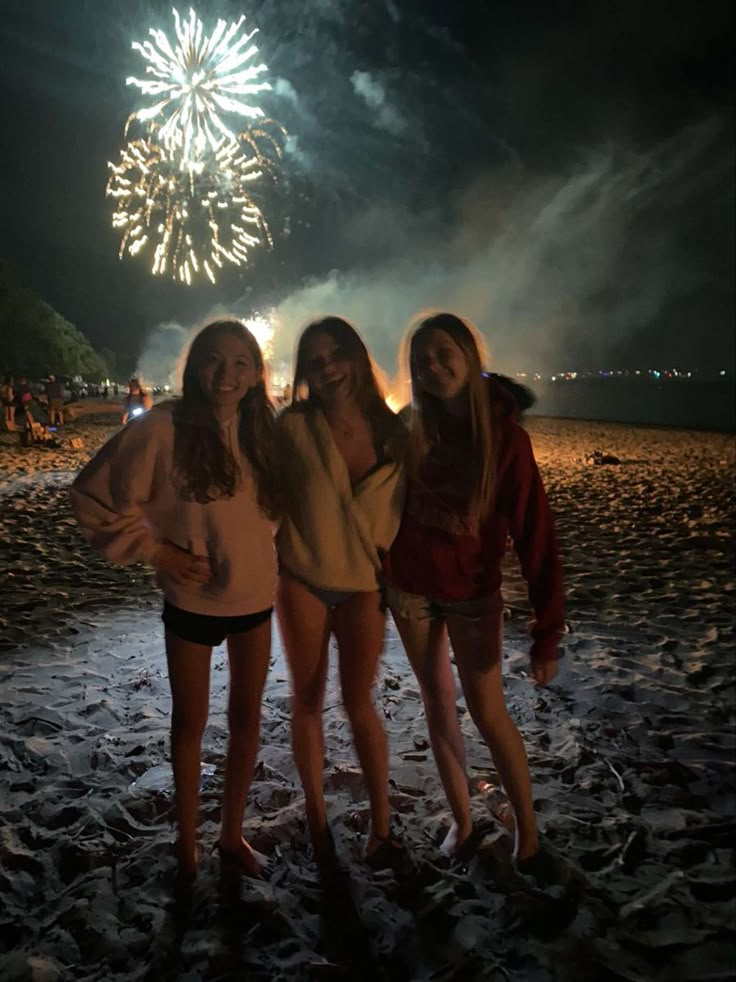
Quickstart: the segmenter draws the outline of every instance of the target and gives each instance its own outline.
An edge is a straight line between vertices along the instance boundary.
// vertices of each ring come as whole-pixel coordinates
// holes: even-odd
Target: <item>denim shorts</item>
[[[165,600],[162,618],[165,627],[182,640],[210,647],[218,647],[228,636],[248,632],[271,618],[272,608],[254,613],[236,616],[213,616],[194,613],[175,607]]]
[[[385,588],[386,602],[393,613],[410,620],[445,619],[449,614],[471,620],[477,620],[497,613],[502,614],[503,604],[500,590],[495,590],[492,594],[461,601],[453,601],[433,600],[425,596],[404,591],[388,583]]]

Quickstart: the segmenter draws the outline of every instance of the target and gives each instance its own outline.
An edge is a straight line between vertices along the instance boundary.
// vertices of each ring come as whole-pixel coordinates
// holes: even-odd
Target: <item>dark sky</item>
[[[141,97],[124,79],[143,70],[130,41],[145,39],[149,27],[172,28],[171,3],[103,0],[0,0],[0,125],[3,132],[0,255],[18,267],[22,278],[99,346],[115,349],[122,364],[131,367],[158,325],[172,321],[188,329],[216,308],[240,313],[276,308],[284,352],[304,317],[319,312],[344,313],[357,321],[386,365],[411,311],[425,304],[446,306],[477,319],[502,367],[598,367],[603,357],[623,367],[662,361],[713,370],[733,362],[733,156],[730,59],[733,35],[731,0],[523,4],[438,0],[266,0],[202,3],[197,10],[206,22],[243,13],[260,31],[258,44],[275,90],[261,99],[266,112],[286,126],[291,138],[280,186],[264,204],[276,237],[273,252],[259,251],[248,269],[228,268],[216,286],[187,287],[151,275],[144,257],[120,261],[105,190],[108,160],[117,159],[126,118]]]

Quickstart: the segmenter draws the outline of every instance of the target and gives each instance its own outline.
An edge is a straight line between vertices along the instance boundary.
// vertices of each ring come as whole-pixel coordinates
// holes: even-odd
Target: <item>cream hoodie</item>
[[[389,460],[352,487],[346,465],[332,438],[328,423],[321,411],[286,410],[277,420],[280,475],[285,496],[284,512],[276,541],[280,564],[293,575],[313,586],[328,590],[371,591],[379,587],[382,557],[391,545],[399,527],[404,497],[403,466],[396,460]],[[404,431],[397,419],[397,437]]]
[[[194,613],[216,616],[238,616],[265,610],[274,604],[276,565],[273,538],[274,525],[259,508],[249,463],[240,448],[237,440],[238,415],[222,426],[222,435],[240,466],[242,479],[234,496],[205,503],[183,500],[171,480],[174,434],[171,406],[159,406],[127,425],[101,449],[76,477],[71,490],[72,508],[90,545],[115,563],[126,565],[140,561],[149,563],[160,540],[167,539],[196,554],[210,557],[214,578],[202,588],[182,587],[161,573],[157,581],[169,603]]]

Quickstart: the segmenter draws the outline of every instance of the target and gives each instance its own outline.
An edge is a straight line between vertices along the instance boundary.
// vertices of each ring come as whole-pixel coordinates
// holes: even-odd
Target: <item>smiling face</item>
[[[260,377],[260,369],[254,356],[245,340],[227,332],[216,332],[209,338],[199,373],[199,380],[203,394],[217,412],[235,412],[240,402],[251,388],[256,385]]]
[[[469,379],[469,368],[464,352],[448,333],[438,328],[432,328],[415,339],[412,354],[412,373],[420,390],[445,402],[454,400],[464,392]]]
[[[310,392],[324,403],[332,403],[339,399],[349,396],[353,391],[355,383],[355,369],[347,351],[326,332],[317,332],[309,339],[305,355],[306,379]]]

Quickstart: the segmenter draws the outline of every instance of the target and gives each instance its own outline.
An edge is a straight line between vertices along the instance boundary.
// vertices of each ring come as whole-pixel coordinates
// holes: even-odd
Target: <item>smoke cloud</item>
[[[356,70],[351,75],[351,83],[356,94],[362,98],[369,109],[373,110],[375,114],[375,122],[378,127],[393,135],[397,135],[403,132],[407,126],[406,121],[392,105],[387,102],[385,89],[382,83],[368,72]]]
[[[307,320],[325,313],[339,313],[359,325],[379,361],[389,371],[394,367],[397,342],[408,321],[419,310],[432,306],[452,310],[472,319],[485,335],[495,365],[502,370],[550,372],[597,365],[635,333],[646,329],[664,310],[708,278],[700,269],[685,225],[681,237],[673,233],[673,215],[702,207],[703,194],[711,200],[730,172],[729,155],[714,149],[722,132],[720,122],[712,121],[684,131],[648,152],[637,153],[609,147],[597,149],[562,175],[531,179],[518,166],[481,176],[456,199],[450,214],[441,208],[420,214],[381,207],[366,212],[351,227],[349,235],[375,253],[382,247],[387,259],[369,268],[337,271],[303,285],[275,306],[277,352],[288,357],[297,331]]]
[[[672,219],[711,206],[720,187],[732,191],[729,151],[722,146],[723,124],[717,119],[689,129],[645,153],[604,146],[586,155],[561,174],[532,177],[513,164],[480,176],[450,202],[418,214],[410,209],[378,205],[362,212],[342,233],[352,247],[358,242],[368,255],[385,257],[353,269],[334,270],[301,286],[276,302],[270,316],[276,331],[273,354],[277,360],[290,360],[296,335],[308,320],[328,313],[343,315],[358,326],[383,369],[393,375],[399,339],[412,316],[425,307],[449,309],[473,320],[487,340],[493,366],[501,371],[554,372],[599,366],[629,340],[712,277],[712,263],[699,264],[692,225]],[[154,333],[140,359],[140,372],[148,377],[170,378],[192,329],[165,323]],[[253,313],[252,300],[245,299],[225,312],[245,318]],[[226,313],[218,307],[210,316]]]

